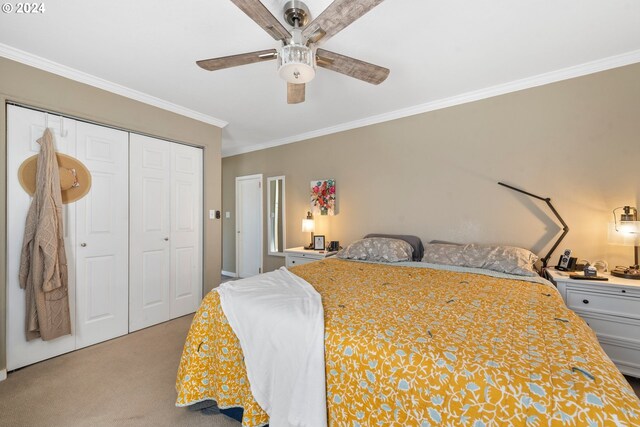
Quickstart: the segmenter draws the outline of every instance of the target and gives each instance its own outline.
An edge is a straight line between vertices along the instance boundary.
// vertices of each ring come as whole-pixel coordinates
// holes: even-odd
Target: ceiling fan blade
[[[360,0],[356,1],[350,0],[334,0],[320,15],[304,28],[303,35],[306,38],[312,37],[317,41],[321,40],[326,41],[330,38],[381,3],[384,0]],[[317,31],[324,31],[323,35]]]
[[[346,56],[322,49],[318,48],[316,52],[317,58],[316,62],[318,66],[350,76],[375,85],[382,83],[388,76],[390,72],[389,69],[372,64]]]
[[[276,59],[277,49],[268,49],[270,50],[265,50],[248,53],[229,56],[209,59],[196,61],[196,64],[205,70],[212,71],[243,65],[259,62]]]
[[[234,4],[253,20],[271,36],[276,40],[285,40],[291,37],[291,35],[286,29],[259,0],[231,0]]]
[[[287,104],[294,104],[301,103],[305,101],[305,84],[299,84],[287,83]]]

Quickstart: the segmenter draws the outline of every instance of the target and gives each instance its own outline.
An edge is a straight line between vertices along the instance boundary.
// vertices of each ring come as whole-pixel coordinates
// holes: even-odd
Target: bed
[[[604,353],[592,331],[579,317],[567,308],[553,286],[542,278],[516,276],[479,269],[408,262],[389,264],[329,259],[289,269],[309,283],[322,295],[325,327],[326,400],[328,424],[339,426],[398,425],[465,425],[478,426],[501,425],[640,425],[640,402],[627,382]],[[221,308],[219,294],[213,291],[207,295],[195,316],[184,347],[176,382],[178,407],[213,399],[220,408],[242,408],[242,425],[248,427],[264,426],[270,419],[253,398],[245,370],[242,349]]]

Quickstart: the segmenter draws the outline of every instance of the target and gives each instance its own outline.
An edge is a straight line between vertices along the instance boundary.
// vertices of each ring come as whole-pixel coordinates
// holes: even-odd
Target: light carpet
[[[174,387],[178,364],[186,336],[192,319],[190,315],[87,348],[38,363],[10,373],[6,381],[0,382],[0,426],[178,426],[239,427],[239,423],[221,414],[207,415],[175,407],[176,392]]]
[[[179,360],[192,316],[185,316],[132,334],[29,366],[9,374],[8,379],[0,383],[0,426],[181,426],[238,427],[239,423],[223,415],[207,415],[174,406],[176,396],[174,385]],[[640,380],[627,377],[636,392],[640,397]]]

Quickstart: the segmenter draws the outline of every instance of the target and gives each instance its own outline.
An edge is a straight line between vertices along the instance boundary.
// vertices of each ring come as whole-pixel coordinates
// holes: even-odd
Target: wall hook
[[[64,120],[63,116],[60,116],[60,136],[62,137],[66,137],[68,133],[68,131],[64,129]]]

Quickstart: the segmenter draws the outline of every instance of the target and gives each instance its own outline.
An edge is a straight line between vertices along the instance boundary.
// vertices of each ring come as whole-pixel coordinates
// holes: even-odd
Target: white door
[[[238,276],[242,278],[253,276],[262,272],[262,242],[263,238],[262,225],[262,174],[246,176],[236,178],[236,268]]]
[[[135,134],[130,134],[130,225],[131,229],[130,252],[130,332],[168,320],[170,316],[170,230],[170,198],[171,143],[164,141]]]
[[[47,124],[54,132],[56,151],[75,156],[75,121],[16,106],[8,105],[7,110],[7,275],[6,279],[7,315],[7,370],[13,370],[75,349],[75,335],[68,335],[46,342],[38,339],[27,342],[25,335],[25,291],[20,288],[18,280],[21,250],[27,213],[32,199],[22,188],[18,180],[18,169],[23,161],[40,151],[40,145],[36,142],[42,135]],[[74,235],[73,220],[74,204],[63,206],[65,239],[69,276],[69,299],[72,333],[75,334],[75,307],[74,260],[72,254]],[[65,137],[60,136],[61,128],[65,133]]]
[[[170,287],[171,309],[170,317],[174,318],[194,312],[198,307],[202,297],[202,213],[203,209],[202,194],[202,168],[203,162],[202,149],[178,144],[171,144],[171,235],[170,239],[171,261],[171,272]]]
[[[128,330],[128,213],[128,133],[105,127],[81,122],[77,122],[77,157],[92,173],[92,186],[88,195],[76,202],[76,239],[75,243],[77,312],[76,319],[76,347],[80,348],[126,334]]]
[[[203,199],[202,195],[203,177],[201,149],[139,135],[131,134],[130,139],[131,148],[130,163],[131,178],[130,187],[131,206],[130,219],[131,228],[130,257],[130,332],[193,312],[197,309],[202,297],[202,219]]]

